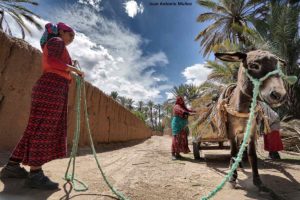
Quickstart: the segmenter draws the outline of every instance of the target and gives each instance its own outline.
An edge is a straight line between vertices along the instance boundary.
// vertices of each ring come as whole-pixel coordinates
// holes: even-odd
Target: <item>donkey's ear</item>
[[[239,62],[245,60],[247,56],[247,54],[240,52],[230,52],[226,53],[215,53],[215,56],[221,60],[229,62]]]

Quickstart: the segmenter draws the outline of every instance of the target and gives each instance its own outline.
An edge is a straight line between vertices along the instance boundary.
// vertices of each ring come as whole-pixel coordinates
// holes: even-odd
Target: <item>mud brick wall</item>
[[[12,150],[23,134],[28,121],[30,109],[31,95],[31,91],[34,84],[42,74],[41,67],[41,52],[27,43],[20,39],[10,37],[0,31],[0,149],[7,150]],[[100,90],[89,83],[85,82],[87,97],[88,112],[90,120],[90,124],[95,144],[101,143],[120,142],[139,139],[143,139],[151,137],[152,131],[138,118],[111,98],[107,96]],[[75,90],[76,88],[75,81],[71,82],[69,90],[68,115],[68,143],[71,144],[76,123],[75,116]],[[88,133],[85,126],[83,111],[81,114],[81,127],[80,146],[84,146],[89,144]]]

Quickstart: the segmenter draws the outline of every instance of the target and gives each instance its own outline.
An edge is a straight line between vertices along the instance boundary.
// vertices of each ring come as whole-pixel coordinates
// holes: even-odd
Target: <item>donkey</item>
[[[258,79],[263,77],[268,73],[277,69],[277,64],[284,62],[274,55],[267,51],[256,50],[245,53],[236,52],[234,53],[216,53],[215,56],[221,60],[231,62],[241,62],[238,73],[238,77],[237,84],[231,88],[230,94],[228,94],[228,90],[223,91],[219,98],[218,103],[226,98],[227,102],[226,107],[224,110],[226,120],[224,120],[226,130],[225,131],[230,142],[231,152],[231,157],[230,166],[234,162],[233,158],[237,156],[239,146],[243,139],[250,110],[250,106],[253,94],[253,85],[246,73],[246,69],[251,77]],[[260,101],[264,101],[272,107],[276,107],[282,104],[285,100],[286,92],[282,78],[278,75],[272,75],[263,82],[260,86],[258,100]],[[258,172],[256,149],[255,144],[259,126],[262,120],[261,119],[262,112],[256,112],[255,117],[252,123],[250,138],[247,149],[248,159],[252,169],[253,180],[253,184],[259,188],[263,186],[263,185]],[[233,188],[235,188],[238,175],[236,169],[233,175],[229,182]],[[220,117],[217,114],[216,117]],[[259,105],[256,110],[258,110]]]

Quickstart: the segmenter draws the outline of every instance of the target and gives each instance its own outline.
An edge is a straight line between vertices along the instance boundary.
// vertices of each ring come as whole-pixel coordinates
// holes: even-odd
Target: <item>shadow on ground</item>
[[[144,139],[140,140],[135,140],[126,142],[122,142],[106,144],[93,144],[95,145],[95,149],[97,153],[101,153],[106,152],[117,150],[124,148],[131,147],[139,144],[144,142],[148,140],[149,139]],[[83,155],[92,153],[91,147],[87,146],[79,149],[79,155]],[[71,152],[71,148],[69,148],[69,152]]]
[[[95,144],[95,149],[97,153],[100,153],[112,151],[134,146],[144,142],[149,139],[143,139],[141,140],[135,140],[127,142],[122,142],[106,144]],[[2,150],[1,152],[0,150],[0,167],[4,167],[4,166],[7,162],[11,152]],[[83,156],[85,155],[92,154],[92,151],[90,147],[88,146],[86,147],[82,147],[78,149],[78,153],[77,156]],[[67,157],[70,157],[70,154],[72,150],[72,145],[69,145],[68,148],[68,153]]]
[[[3,183],[4,187],[3,189],[0,193],[0,200],[12,199],[21,200],[33,200],[31,199],[38,200],[44,200],[46,199],[54,193],[60,190],[43,191],[35,189],[28,188],[24,186],[24,180],[26,179],[2,179],[1,177],[0,181]]]
[[[288,172],[287,168],[291,168],[287,164],[300,164],[300,160],[288,159],[284,159],[275,161],[269,160],[265,160],[259,159],[259,169],[263,169],[276,170],[285,177],[278,176],[273,174],[261,174],[260,176],[264,186],[260,189],[253,185],[252,180],[252,173],[248,162],[243,162],[244,168],[248,170],[246,171],[243,169],[238,169],[238,174],[245,174],[249,178],[243,179],[238,179],[238,185],[237,189],[246,191],[246,197],[257,199],[283,200],[297,200],[300,195],[300,183],[294,178],[292,174]],[[228,168],[230,159],[230,155],[208,154],[210,155],[205,155],[205,162],[208,167],[224,177],[227,175]],[[272,188],[278,188],[278,185],[280,185],[280,189],[272,190]]]

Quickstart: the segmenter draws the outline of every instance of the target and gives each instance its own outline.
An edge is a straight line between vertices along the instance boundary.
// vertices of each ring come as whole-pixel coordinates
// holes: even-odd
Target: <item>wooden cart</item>
[[[200,152],[201,150],[205,150],[222,149],[230,149],[230,146],[228,145],[223,145],[229,140],[225,137],[221,137],[216,134],[212,134],[202,133],[202,134],[195,137],[193,137],[193,150],[194,158],[197,159],[201,159]],[[208,143],[211,145],[203,145],[203,143]],[[213,145],[214,143],[218,145]]]
[[[228,149],[231,147],[228,145],[224,145],[228,140],[227,136],[225,134],[221,135],[218,132],[215,126],[214,125],[215,123],[209,119],[207,119],[207,120],[199,125],[196,129],[196,135],[194,132],[193,137],[193,151],[194,157],[195,159],[199,159],[201,158],[200,153],[201,150],[218,149]],[[202,114],[208,111],[207,108],[201,110]],[[205,143],[209,143],[209,145],[202,145]],[[214,143],[216,144],[218,145],[214,145]]]

